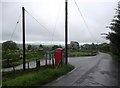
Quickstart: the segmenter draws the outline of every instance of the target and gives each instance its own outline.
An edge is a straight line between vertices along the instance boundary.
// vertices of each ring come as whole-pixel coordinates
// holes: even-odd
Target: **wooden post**
[[[68,54],[67,50],[68,46],[67,48],[68,36],[68,22],[67,24],[68,18],[68,13],[67,15],[68,11],[68,0],[65,0],[65,62],[67,65],[68,61]]]
[[[36,60],[36,69],[37,67],[37,58]]]
[[[54,59],[52,59],[52,64],[54,68]]]
[[[15,73],[15,67],[13,65],[13,70]]]
[[[45,61],[46,63],[45,63],[47,67],[47,53],[48,54],[46,50],[45,57]]]
[[[29,69],[29,61],[28,63],[28,71]]]
[[[41,63],[40,63],[40,67],[41,67]],[[40,61],[41,62],[41,61]]]
[[[26,8],[22,7],[22,23],[23,35],[23,71],[25,71],[25,9]]]

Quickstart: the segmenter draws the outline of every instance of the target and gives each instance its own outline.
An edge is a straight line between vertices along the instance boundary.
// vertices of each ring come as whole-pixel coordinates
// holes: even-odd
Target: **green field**
[[[15,66],[23,63],[23,60],[19,58],[19,57],[22,52],[22,51],[17,50],[15,51],[3,51],[2,54],[2,66],[3,68],[8,67]],[[44,52],[43,51],[39,52],[27,51],[26,52],[26,62],[32,61],[38,59],[36,60],[43,59],[44,59]]]
[[[15,51],[3,51],[2,54],[2,67],[5,68],[19,65],[23,63],[23,60],[19,58],[19,57],[22,52],[23,51],[17,50],[13,50]],[[46,53],[43,51],[38,52],[32,51],[26,51],[26,62],[33,61],[37,59],[37,60],[44,59],[45,59],[44,54]],[[97,53],[97,51],[68,51],[68,57],[74,57],[89,56],[95,56]]]

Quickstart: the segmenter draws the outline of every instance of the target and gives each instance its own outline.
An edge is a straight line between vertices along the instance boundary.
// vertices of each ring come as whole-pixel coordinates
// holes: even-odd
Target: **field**
[[[22,51],[17,50],[15,51],[3,51],[2,54],[2,67],[4,68],[18,65],[23,63],[23,62],[22,58],[18,57],[22,54]],[[38,59],[36,60],[43,59],[44,59],[44,52],[43,51],[39,52],[27,51],[26,52],[26,62],[32,61]]]
[[[18,50],[14,50],[16,51],[3,51],[2,54],[2,67],[5,68],[6,68],[19,65],[23,63],[23,59],[21,58],[20,57],[21,53],[22,55],[22,51]],[[38,52],[34,51],[26,51],[26,62],[33,61],[37,59],[37,60],[44,59],[45,59],[44,54],[45,56],[45,52],[43,51],[36,51]],[[88,56],[95,56],[97,53],[97,51],[92,51],[88,50],[90,51],[68,51],[68,57],[73,57]]]

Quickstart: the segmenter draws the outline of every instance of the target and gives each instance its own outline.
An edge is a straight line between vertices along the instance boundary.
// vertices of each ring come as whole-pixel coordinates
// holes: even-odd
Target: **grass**
[[[87,56],[93,56],[97,55],[97,51],[69,51],[68,54],[69,57],[74,57]]]
[[[70,71],[74,68],[72,65],[64,65],[57,68],[49,67],[43,67],[37,70],[36,69],[28,70],[24,72],[20,70],[16,72],[4,72],[3,75],[3,87],[8,86],[40,86],[45,84],[46,83],[50,82],[55,79],[62,75],[63,75]]]
[[[112,58],[118,62],[119,64],[120,62],[120,56],[116,55],[112,54],[114,53],[109,52],[109,53],[112,57]]]

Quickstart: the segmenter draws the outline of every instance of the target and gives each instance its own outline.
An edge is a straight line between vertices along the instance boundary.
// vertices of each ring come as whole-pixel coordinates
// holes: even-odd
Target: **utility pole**
[[[25,9],[26,8],[22,7],[22,23],[23,35],[23,71],[25,71]]]
[[[67,53],[68,45],[67,46],[68,39],[68,0],[65,0],[65,64],[69,63],[68,62],[68,51]]]

